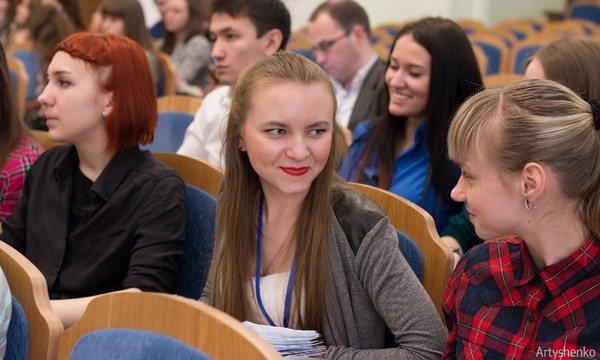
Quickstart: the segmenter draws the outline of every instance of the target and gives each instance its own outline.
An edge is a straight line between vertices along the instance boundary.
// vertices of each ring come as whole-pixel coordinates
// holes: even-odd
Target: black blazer
[[[360,90],[347,127],[353,132],[357,124],[361,121],[368,119],[372,119],[381,115],[380,97],[382,91],[385,91],[385,85],[384,76],[386,65],[382,59],[377,59],[377,60],[367,75]]]

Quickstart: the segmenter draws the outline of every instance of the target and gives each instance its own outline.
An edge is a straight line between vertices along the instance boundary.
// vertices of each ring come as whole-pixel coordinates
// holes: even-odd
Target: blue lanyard
[[[262,216],[263,200],[261,199],[259,207],[258,216],[257,244],[255,278],[255,289],[258,305],[261,311],[271,326],[276,326],[268,314],[262,302],[260,292],[260,280],[261,258],[262,227]],[[287,286],[286,292],[284,312],[284,327],[288,327],[289,317],[291,305],[291,301],[293,290],[293,284],[295,275],[296,263],[296,258],[294,257]]]

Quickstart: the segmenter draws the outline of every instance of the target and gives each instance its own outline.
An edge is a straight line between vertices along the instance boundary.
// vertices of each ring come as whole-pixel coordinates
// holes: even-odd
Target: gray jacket
[[[323,338],[328,345],[326,359],[440,359],[447,339],[447,332],[432,302],[399,250],[396,232],[382,210],[369,198],[357,191],[347,188],[335,191],[331,214],[333,218],[329,230],[327,275],[330,288],[326,301],[325,320]],[[216,299],[209,297],[211,284],[216,281],[216,270],[212,268],[201,300],[213,305]],[[394,336],[397,347],[384,349],[385,334],[388,327]],[[211,267],[218,266],[219,260],[213,259]],[[221,256],[218,251],[214,256]]]

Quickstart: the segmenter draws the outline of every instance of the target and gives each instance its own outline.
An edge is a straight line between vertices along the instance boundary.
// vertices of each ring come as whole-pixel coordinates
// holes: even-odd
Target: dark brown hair
[[[256,29],[256,35],[258,39],[268,32],[274,29],[280,30],[282,34],[282,39],[279,50],[284,50],[290,37],[291,27],[291,18],[288,10],[284,4],[279,0],[216,0],[212,2],[211,10],[211,14],[218,13],[225,13],[234,18],[245,17],[249,19]]]
[[[462,29],[452,20],[436,17],[428,17],[406,25],[395,37],[391,52],[400,37],[410,34],[431,56],[431,71],[428,100],[425,110],[425,138],[431,154],[430,166],[431,180],[438,190],[438,199],[450,199],[450,192],[458,180],[454,165],[447,157],[446,135],[452,116],[460,104],[471,95],[481,90],[482,81],[477,62],[470,43]],[[396,139],[405,133],[405,118],[396,116],[389,112],[389,92],[386,84],[386,90],[381,98],[382,118],[376,122],[367,146],[361,157],[359,175],[363,173],[365,166],[372,154],[376,154],[380,170],[379,187],[387,189],[393,177]],[[388,56],[388,68],[390,63]]]
[[[203,33],[203,26],[204,22],[207,18],[207,9],[204,1],[198,0],[185,0],[188,8],[189,18],[184,30],[185,35],[183,41],[186,42],[194,36]],[[176,44],[176,34],[165,30],[164,35],[164,40],[161,49],[164,52],[170,55],[174,51]]]
[[[8,156],[19,140],[26,132],[26,128],[19,115],[17,101],[14,92],[14,88],[11,81],[4,48],[0,45],[0,90],[0,124],[0,169],[3,168]]]
[[[103,16],[109,16],[119,18],[124,22],[124,35],[138,43],[144,50],[155,51],[155,48],[149,32],[145,24],[143,10],[138,0],[103,0],[100,6],[100,11]]]
[[[369,37],[371,36],[371,30],[368,16],[364,9],[357,3],[351,0],[345,1],[325,1],[314,10],[310,17],[309,21],[313,21],[322,13],[328,13],[331,17],[347,34],[351,32],[354,25],[358,25],[362,26]]]
[[[76,31],[75,27],[69,17],[62,11],[51,5],[36,5],[31,7],[31,12],[27,24],[31,37],[35,51],[38,53],[45,64],[50,63],[56,47],[60,41]]]
[[[583,38],[569,37],[556,40],[539,50],[534,56],[540,61],[543,68],[546,79],[557,81],[568,87],[577,93],[585,100],[594,99],[600,99],[600,73],[597,69],[600,62],[600,42],[596,40]]]

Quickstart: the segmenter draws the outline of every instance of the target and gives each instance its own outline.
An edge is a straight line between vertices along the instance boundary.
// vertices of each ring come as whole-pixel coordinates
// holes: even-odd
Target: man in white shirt
[[[217,0],[212,3],[212,13],[210,25],[210,34],[213,45],[211,55],[214,61],[216,75],[222,85],[206,95],[192,122],[187,129],[184,140],[177,153],[198,158],[219,166],[221,165],[222,136],[224,132],[230,107],[232,91],[239,76],[247,67],[262,57],[271,55],[286,46],[290,33],[290,13],[280,0]]]
[[[371,31],[368,17],[364,9],[354,1],[344,1],[338,2],[326,1],[317,7],[312,14],[308,26],[308,36],[312,44],[317,63],[328,73],[334,85],[338,104],[337,119],[341,125],[353,130],[360,121],[374,118],[381,114],[380,95],[385,89],[384,77],[385,63],[375,54],[371,41]]]

